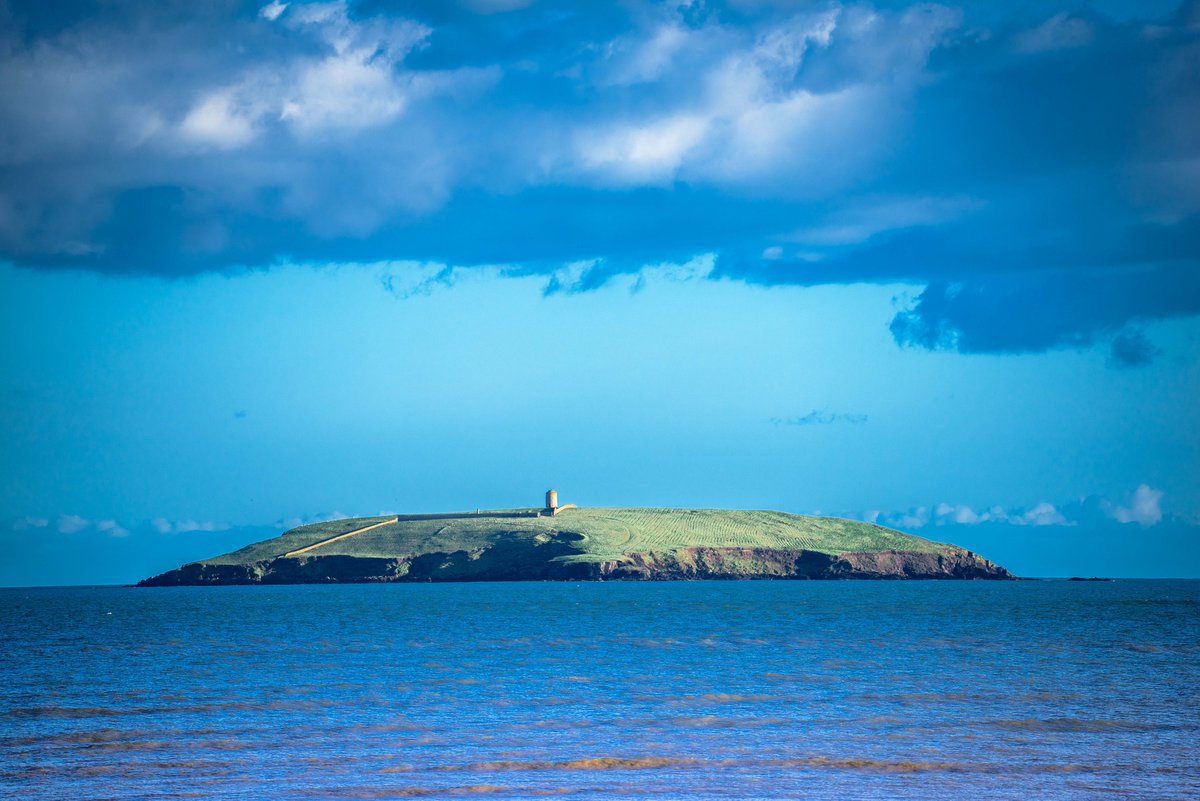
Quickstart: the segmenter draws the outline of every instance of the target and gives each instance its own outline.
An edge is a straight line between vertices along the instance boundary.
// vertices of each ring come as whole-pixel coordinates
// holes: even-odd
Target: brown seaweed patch
[[[588,728],[596,725],[594,721],[586,719],[575,719],[571,720],[541,720],[529,723],[513,724],[506,728],[517,731],[528,730],[565,731],[576,729]]]
[[[930,702],[973,702],[990,700],[991,696],[958,692],[947,692],[943,693],[911,693],[898,695],[893,697],[905,704]],[[874,696],[882,698],[886,696]],[[873,696],[863,696],[865,698]]]
[[[732,693],[708,693],[700,695],[692,695],[668,697],[653,695],[635,695],[636,700],[645,702],[663,704],[670,706],[698,706],[708,704],[726,704],[772,702],[781,702],[783,698],[769,695]]]
[[[365,724],[352,725],[349,730],[356,734],[390,734],[396,731],[428,731],[428,728],[414,723],[374,723],[369,725]]]
[[[645,758],[596,758],[577,760],[560,763],[561,769],[574,770],[615,770],[648,769],[695,764],[697,760],[661,757],[647,757]]]
[[[187,744],[187,747],[197,750],[228,751],[240,751],[256,749],[261,749],[262,745],[257,743],[241,740],[226,738],[214,739],[198,740]]]
[[[214,733],[212,730],[161,730],[102,728],[89,731],[68,732],[42,736],[27,736],[6,740],[7,744],[20,746],[35,745],[46,747],[77,747],[102,751],[109,750],[152,750],[169,744],[176,749],[226,751],[240,751],[263,747],[251,742],[229,738],[213,739],[194,739]]]
[[[125,710],[115,708],[95,707],[74,707],[41,706],[9,709],[5,714],[9,717],[22,718],[71,719],[110,716],[124,714]]]
[[[818,757],[770,759],[723,758],[719,759],[667,758],[648,757],[644,758],[596,758],[566,761],[503,761],[475,763],[462,768],[444,767],[437,770],[449,771],[462,769],[480,771],[598,770],[632,770],[679,767],[692,768],[770,767],[781,768],[801,767],[867,771],[884,773],[961,772],[990,770],[989,766],[932,761]],[[1082,766],[1042,766],[1047,770],[1089,770]]]
[[[788,721],[781,719],[736,717],[732,718],[709,715],[704,716],[682,717],[669,718],[661,721],[667,725],[682,728],[742,728],[759,727],[783,724]]]
[[[718,693],[709,693],[700,696],[700,699],[706,702],[725,703],[737,703],[756,702],[778,700],[766,695],[742,694]]]
[[[898,760],[888,760],[865,758],[844,758],[812,757],[799,759],[773,760],[769,764],[784,767],[801,767],[824,768],[895,774],[934,772],[962,772],[969,769],[960,763],[946,762]]]
[[[474,763],[466,766],[466,770],[483,771],[529,771],[562,770],[596,771],[609,770],[631,770],[650,769],[701,764],[700,760],[683,758],[659,757],[625,758],[602,757],[564,761],[501,761]],[[450,767],[446,770],[453,770],[457,768]]]
[[[1027,764],[1023,765],[978,763],[966,763],[911,760],[886,760],[863,758],[840,758],[814,757],[810,758],[776,760],[760,763],[781,767],[801,767],[824,768],[885,773],[922,773],[927,772],[1016,774],[1057,773],[1100,773],[1111,769],[1105,766],[1069,763]]]
[[[659,640],[647,638],[635,638],[630,642],[634,647],[649,648],[669,648],[687,645],[684,641],[670,638]]]
[[[105,778],[121,774],[127,772],[124,765],[107,764],[109,765],[77,765],[73,766],[68,769],[71,774],[78,778]]]
[[[110,728],[104,728],[91,731],[81,732],[71,732],[42,736],[28,736],[5,739],[6,744],[19,746],[30,745],[88,745],[99,743],[132,738],[138,732],[128,732],[123,730]]]
[[[162,733],[139,730],[126,730],[111,728],[103,728],[90,731],[71,732],[41,737],[27,737],[15,739],[15,744],[29,745],[78,747],[99,752],[118,751],[141,751],[158,750],[169,746],[168,741],[153,739],[145,739],[145,735],[152,734],[162,737]]]
[[[638,770],[672,768],[718,768],[751,766],[785,768],[812,768],[896,774],[935,772],[970,772],[973,767],[962,763],[921,760],[893,760],[866,758],[813,757],[778,759],[702,759],[675,757],[656,757],[624,758],[604,757],[563,761],[501,761],[474,763],[462,768],[446,767],[441,770],[463,769],[483,772],[494,771],[529,771],[570,770],[579,771]],[[973,770],[980,770],[982,766],[975,766]]]
[[[202,714],[225,711],[279,711],[302,710],[334,706],[337,702],[330,699],[311,699],[300,701],[271,700],[267,701],[235,701],[229,702],[158,706],[84,707],[49,706],[25,707],[14,708],[0,713],[9,717],[28,719],[84,719],[93,717],[186,714]]]
[[[84,747],[99,752],[153,751],[166,749],[171,747],[170,742],[154,740],[125,740],[98,743]]]
[[[1060,702],[1077,700],[1082,697],[1076,693],[1058,693],[1043,691],[1036,691],[1023,694],[1018,698],[1022,700],[1046,702]]]
[[[184,772],[193,777],[203,774],[210,777],[236,775],[230,764],[218,761],[190,759],[182,760],[141,762],[133,766],[137,772],[150,773],[155,773],[163,771],[175,771]]]
[[[1139,731],[1151,728],[1143,724],[1123,721],[1100,719],[1053,718],[1049,719],[1023,719],[991,721],[991,725],[1012,729],[1048,732],[1077,733],[1096,733],[1118,731]]]
[[[563,790],[542,790],[526,788],[517,788],[495,785],[481,784],[447,788],[419,787],[361,788],[346,789],[339,792],[340,797],[356,799],[371,799],[464,796],[495,794],[508,794],[512,797],[524,797],[563,794]]]
[[[1103,766],[1076,764],[1068,763],[1070,764],[1049,764],[1025,766],[1022,771],[1032,773],[1097,773],[1104,772],[1110,768]]]
[[[176,761],[124,761],[105,764],[86,764],[66,765],[61,768],[49,771],[50,775],[64,771],[77,778],[84,779],[92,779],[120,777],[124,779],[135,778],[160,778],[164,771],[185,774],[191,781],[200,782],[202,778],[209,779],[234,776],[235,772],[229,766],[222,763],[202,760],[180,760]]]

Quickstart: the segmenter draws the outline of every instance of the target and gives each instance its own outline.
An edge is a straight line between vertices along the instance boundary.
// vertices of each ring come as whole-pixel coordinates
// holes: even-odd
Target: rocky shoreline
[[[137,583],[138,587],[276,584],[430,582],[502,581],[707,580],[857,580],[865,579],[922,580],[1011,580],[1016,578],[1005,569],[965,549],[943,554],[900,551],[881,551],[833,555],[817,551],[756,548],[693,547],[661,552],[632,553],[607,561],[560,561],[556,559],[575,552],[563,543],[563,547],[511,548],[496,547],[474,551],[436,552],[409,558],[358,557],[345,555],[282,557],[242,564],[192,563]]]

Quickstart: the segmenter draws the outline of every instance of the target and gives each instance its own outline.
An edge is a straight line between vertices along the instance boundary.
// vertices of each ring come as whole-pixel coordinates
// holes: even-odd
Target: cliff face
[[[848,553],[837,556],[815,551],[750,548],[686,548],[671,552],[630,554],[619,560],[600,563],[597,578],[666,580],[673,579],[1012,579],[1007,570],[966,551],[938,554],[890,551]]]
[[[562,580],[823,579],[1013,579],[1007,570],[965,550],[940,554],[892,551],[847,553],[837,556],[816,551],[757,548],[692,547],[660,552],[631,553],[608,561],[557,561],[557,557],[578,553],[566,542],[551,542],[536,544],[524,542],[503,543],[478,551],[435,552],[407,558],[358,557],[345,555],[282,557],[243,564],[216,564],[194,563],[143,581],[137,586],[406,582]]]

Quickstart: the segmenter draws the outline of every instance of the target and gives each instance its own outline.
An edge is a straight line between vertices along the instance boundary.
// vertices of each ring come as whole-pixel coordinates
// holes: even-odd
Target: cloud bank
[[[552,292],[567,265],[582,265],[569,289],[582,292],[650,264],[683,264],[712,253],[708,279],[784,285],[906,282],[926,287],[890,325],[898,344],[975,353],[1031,352],[1104,343],[1115,365],[1144,365],[1157,351],[1142,331],[1145,322],[1200,312],[1200,4],[1131,3],[1083,13],[1041,1],[1011,9],[995,4],[815,3],[801,9],[754,3],[602,6],[560,2],[338,2],[151,4],[117,0],[100,5],[0,4],[0,257],[30,268],[170,276],[299,262],[413,261],[455,266],[505,265],[511,275],[544,274]]]
[[[1056,505],[1043,501],[1024,508],[973,508],[964,504],[940,503],[903,510],[846,515],[970,548],[1022,574],[1065,575],[1085,573],[1194,576],[1197,566],[1194,544],[1200,531],[1198,519],[1163,511],[1163,492],[1143,483],[1119,502],[1096,496]],[[338,511],[284,519],[261,525],[236,525],[215,521],[155,519],[136,521],[88,518],[77,514],[0,518],[0,542],[12,557],[0,565],[0,585],[130,583],[195,560],[212,557],[279,534],[280,530],[348,516]]]
[[[1010,509],[997,505],[979,510],[965,504],[941,503],[888,512],[873,510],[852,517],[902,530],[914,530],[934,526],[976,526],[987,524],[1039,527],[1047,526],[1066,527],[1084,526],[1089,527],[1114,523],[1135,524],[1145,528],[1157,525],[1165,519],[1161,504],[1164,492],[1141,483],[1121,504],[1098,495],[1058,505],[1043,501],[1024,508]]]

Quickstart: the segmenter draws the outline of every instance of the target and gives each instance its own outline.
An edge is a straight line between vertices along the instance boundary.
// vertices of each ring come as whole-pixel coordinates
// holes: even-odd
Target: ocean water
[[[1180,799],[1200,797],[1200,581],[1061,582],[742,582],[321,586],[154,589],[88,588],[0,590],[0,791],[4,798],[89,799],[354,799],[425,797],[537,798],[1072,799],[1115,798]]]

